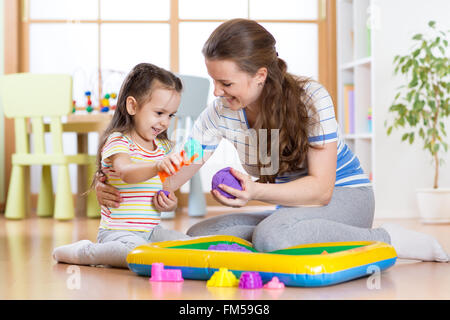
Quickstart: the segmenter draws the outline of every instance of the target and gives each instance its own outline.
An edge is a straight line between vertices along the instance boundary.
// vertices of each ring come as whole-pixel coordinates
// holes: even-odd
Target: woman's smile
[[[225,96],[223,97],[229,105],[230,104],[232,104],[235,100],[236,102],[236,98],[234,97],[229,97]]]

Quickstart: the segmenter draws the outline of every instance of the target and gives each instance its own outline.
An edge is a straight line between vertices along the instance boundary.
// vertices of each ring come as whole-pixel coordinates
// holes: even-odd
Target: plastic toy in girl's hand
[[[263,287],[262,280],[260,274],[257,272],[243,272],[241,275],[239,283],[239,288],[244,289],[258,289]]]
[[[168,198],[170,193],[171,192],[164,190],[162,190],[162,189],[158,191],[157,194],[158,195],[160,193],[164,193]]]
[[[193,139],[189,139],[187,143],[184,145],[184,149],[180,152],[180,156],[181,156],[183,160],[180,165],[180,168],[186,165],[189,165],[193,163],[195,159],[203,157],[202,147],[201,146],[198,141],[197,141]],[[165,180],[169,175],[168,173],[164,171],[159,171],[158,174],[162,182],[166,181]],[[189,159],[186,161],[184,160],[186,155],[187,158]],[[175,168],[176,171],[179,171],[179,169]]]
[[[215,190],[219,191],[222,195],[230,199],[235,199],[235,196],[232,195],[222,190],[219,186],[220,184],[224,184],[235,189],[242,190],[242,187],[239,181],[233,175],[230,171],[231,167],[227,167],[220,170],[213,176],[212,181],[212,189]]]
[[[252,252],[252,251],[244,247],[234,243],[232,244],[225,244],[219,243],[221,244],[213,245],[209,245],[208,250],[228,251],[245,252]]]
[[[186,152],[187,151],[183,150],[179,153],[183,160],[180,164],[180,168],[186,165],[190,165],[198,156],[198,154],[193,155],[189,160],[185,161],[184,159],[185,159]],[[167,172],[163,171],[159,171],[158,174],[162,182],[164,183],[165,179],[170,176]],[[175,167],[175,171],[177,172],[180,170]]]
[[[197,140],[190,138],[189,138],[187,142],[184,145],[184,150],[186,153],[188,158],[190,158],[194,156],[196,154],[199,156],[195,158],[200,161],[203,157],[203,149],[201,145]]]

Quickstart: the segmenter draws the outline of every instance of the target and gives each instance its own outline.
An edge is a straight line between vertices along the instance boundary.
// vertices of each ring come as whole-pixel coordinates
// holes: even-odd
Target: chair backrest
[[[62,132],[62,127],[61,116],[70,114],[72,107],[72,79],[70,75],[48,74],[41,74],[19,73],[0,77],[0,98],[2,101],[5,114],[7,117],[14,118],[15,132],[15,145],[17,154],[29,154],[28,133],[28,119],[31,120],[34,148],[34,153],[45,153],[44,128],[44,124],[43,117],[51,117],[50,130],[52,137],[52,149],[53,153],[63,153]]]
[[[178,143],[185,141],[190,130],[192,124],[206,107],[207,106],[210,83],[208,79],[206,78],[195,76],[178,74],[177,76],[180,78],[183,84],[183,91],[181,97],[180,106],[176,114],[176,117],[169,128],[168,133],[170,138]],[[172,135],[175,131],[176,135]]]
[[[6,75],[0,78],[0,94],[6,116],[14,118],[18,117],[61,116],[69,114],[72,109],[72,79],[70,75],[58,74],[41,74],[20,73],[16,74]]]
[[[210,83],[208,79],[201,77],[186,75],[182,75],[178,74],[178,77],[182,80],[183,86],[183,90],[179,109],[177,113],[177,117],[191,117],[194,121],[205,108],[207,104],[208,100],[209,91]]]

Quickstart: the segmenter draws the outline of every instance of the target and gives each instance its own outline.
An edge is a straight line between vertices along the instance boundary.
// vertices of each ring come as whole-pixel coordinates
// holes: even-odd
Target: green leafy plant
[[[448,43],[447,36],[449,31],[437,30],[435,21],[429,21],[430,35],[417,34],[412,37],[414,43],[409,54],[394,56],[394,75],[401,74],[407,79],[407,84],[400,87],[388,111],[395,116],[389,127],[386,120],[387,135],[390,135],[393,129],[403,128],[405,132],[402,136],[402,141],[408,141],[411,145],[417,137],[424,141],[423,147],[431,154],[435,171],[434,184],[433,188],[438,188],[439,168],[443,161],[440,157],[441,153],[448,151],[448,140],[444,121],[450,114],[449,98],[450,88],[450,70],[449,59],[447,55]]]

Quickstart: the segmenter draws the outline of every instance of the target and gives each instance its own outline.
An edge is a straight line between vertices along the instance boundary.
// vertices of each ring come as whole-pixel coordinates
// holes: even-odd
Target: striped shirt
[[[147,150],[135,143],[130,137],[125,134],[114,132],[108,138],[102,150],[102,170],[107,175],[108,183],[119,190],[122,201],[119,208],[114,208],[101,206],[101,215],[100,228],[105,229],[119,230],[140,231],[149,232],[160,223],[160,214],[152,204],[153,197],[158,190],[162,189],[162,184],[158,174],[145,182],[129,184],[121,180],[115,173],[112,167],[111,156],[118,153],[126,153],[130,155],[132,161],[137,163],[150,162],[161,160],[170,148],[167,143],[155,138],[156,150],[152,151]]]
[[[249,127],[244,108],[237,111],[230,110],[219,97],[213,101],[201,114],[194,124],[190,137],[200,141],[204,150],[212,152],[216,149],[223,138],[229,140],[236,148],[242,165],[249,175],[256,177],[260,176],[257,164],[257,139],[256,134],[260,134],[260,137],[264,137],[265,133],[257,132]],[[308,138],[311,145],[321,145],[337,141],[337,165],[335,186],[356,187],[367,186],[371,183],[361,166],[358,158],[350,149],[342,138],[335,116],[333,101],[327,90],[319,83],[311,80],[305,87],[307,97],[304,104],[315,106],[309,109],[309,115],[317,121],[308,134]],[[296,172],[290,172],[277,176],[276,183],[280,183],[292,181],[308,174],[308,167],[304,164]],[[277,172],[278,163],[270,163],[270,157],[265,164],[273,171],[265,174],[273,174]],[[272,154],[278,154],[277,150],[272,149]]]

